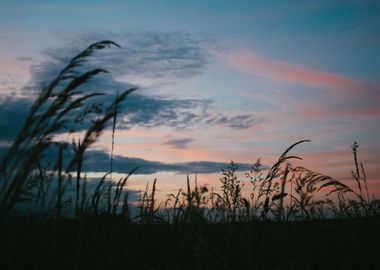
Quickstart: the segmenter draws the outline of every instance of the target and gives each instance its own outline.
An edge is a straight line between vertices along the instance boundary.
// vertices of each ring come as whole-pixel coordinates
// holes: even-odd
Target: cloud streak
[[[263,120],[252,117],[252,115],[246,114],[240,114],[236,115],[228,116],[221,114],[216,114],[210,116],[206,119],[204,121],[207,125],[216,126],[228,127],[236,129],[246,129],[254,126],[261,121]]]
[[[228,55],[228,60],[231,66],[236,69],[254,76],[264,77],[273,79],[305,85],[309,86],[327,88],[343,90],[356,92],[365,90],[370,91],[376,90],[369,83],[328,72],[316,70],[303,65],[288,63],[267,58],[247,50],[242,50]]]
[[[200,37],[191,35],[181,32],[159,32],[142,31],[138,32],[130,32],[125,34],[84,32],[79,34],[67,34],[63,38],[69,42],[64,42],[62,46],[48,49],[43,52],[46,58],[44,62],[39,65],[34,66],[33,78],[36,85],[40,85],[46,82],[47,79],[52,78],[59,72],[63,65],[69,61],[71,57],[90,44],[99,40],[108,39],[112,40],[121,45],[121,48],[110,49],[99,52],[85,64],[85,68],[101,67],[109,71],[112,76],[110,81],[133,85],[145,86],[147,81],[149,87],[157,86],[174,82],[200,74],[204,71],[211,58],[211,54],[213,47],[206,37]]]
[[[226,167],[227,163],[206,161],[201,161],[178,163],[166,163],[155,161],[149,161],[144,159],[118,156],[114,157],[113,167],[114,171],[120,173],[127,173],[134,168],[139,167],[137,174],[151,174],[164,171],[184,174],[191,173],[200,173],[204,174],[213,173],[218,173]],[[87,152],[84,164],[84,170],[91,172],[105,172],[109,170],[109,155],[103,151],[95,150],[91,150]],[[239,170],[248,170],[252,167],[250,164],[238,163]]]
[[[175,139],[171,139],[167,140],[162,144],[170,146],[174,148],[183,149],[187,149],[189,144],[195,140],[191,138],[177,138]]]

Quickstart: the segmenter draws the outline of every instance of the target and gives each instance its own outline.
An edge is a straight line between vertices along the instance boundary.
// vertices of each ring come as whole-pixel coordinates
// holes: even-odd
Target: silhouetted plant
[[[81,72],[77,69],[82,66],[87,57],[91,56],[94,52],[111,46],[119,47],[119,45],[111,41],[106,40],[94,43],[71,59],[69,63],[52,81],[48,86],[43,89],[32,106],[24,124],[11,147],[3,159],[7,161],[7,177],[3,184],[2,188],[0,206],[0,217],[5,218],[12,209],[16,202],[20,199],[20,195],[27,191],[29,182],[28,180],[38,161],[45,150],[54,143],[54,136],[59,133],[70,133],[75,130],[67,127],[67,124],[78,109],[84,106],[84,102],[104,93],[98,93],[82,94],[78,88],[100,73],[106,73],[107,71],[103,69],[93,69],[85,72]],[[121,102],[132,92],[137,88],[131,88],[118,96],[115,101],[107,107],[103,115],[95,119],[88,129],[84,137],[77,146],[75,155],[69,162],[65,172],[70,172],[75,166],[77,169],[77,192],[79,192],[79,188],[81,168],[84,152],[96,141],[104,129],[109,120],[113,118],[118,109]],[[77,195],[76,202],[76,212],[78,209],[78,203],[79,199]]]
[[[194,187],[192,190],[189,175],[187,175],[186,180],[187,180],[186,185],[187,187],[186,192],[180,189],[177,194],[169,194],[164,206],[164,210],[167,214],[167,219],[174,222],[176,224],[180,222],[184,223],[193,223],[202,222],[206,220],[206,216],[205,212],[207,207],[208,199],[208,188],[205,186],[198,187],[197,178],[197,173],[194,180]]]
[[[147,183],[146,187],[142,195],[141,195],[137,206],[139,211],[137,216],[133,219],[140,223],[149,224],[156,220],[162,221],[162,217],[161,219],[158,215],[159,208],[160,210],[161,202],[157,207],[156,204],[155,194],[156,192],[156,183],[157,179],[154,179],[152,186],[152,190],[150,191],[149,187],[149,183]]]
[[[301,166],[294,166],[290,165],[288,168],[288,174],[291,175],[289,182],[291,182],[291,189],[290,199],[291,203],[288,212],[287,219],[291,218],[295,219],[299,219],[323,217],[324,214],[323,207],[327,202],[326,200],[315,199],[316,194],[325,181],[330,181],[332,178],[317,172],[314,172],[308,169]]]
[[[370,199],[367,183],[367,178],[363,164],[358,161],[358,150],[359,146],[356,140],[351,147],[353,152],[354,160],[355,170],[351,171],[351,174],[357,185],[357,190],[335,179],[327,179],[319,189],[333,187],[333,189],[328,192],[326,196],[333,194],[337,194],[338,202],[338,208],[334,206],[330,199],[329,203],[332,209],[337,216],[346,216],[350,217],[378,215],[380,208],[380,201],[375,199]]]
[[[238,166],[232,160],[222,172],[220,194],[204,186],[198,187],[196,174],[193,189],[187,174],[187,188],[175,194],[169,194],[165,202],[156,203],[156,178],[150,191],[148,184],[137,205],[138,215],[131,218],[127,191],[125,189],[128,179],[137,169],[132,170],[128,175],[114,182],[112,178],[117,115],[121,104],[129,94],[137,89],[132,88],[120,94],[117,92],[115,100],[103,110],[97,103],[86,105],[89,101],[104,93],[93,93],[85,94],[79,91],[80,87],[99,74],[108,72],[104,69],[80,70],[84,62],[96,51],[112,46],[120,47],[116,43],[106,40],[92,44],[73,58],[41,93],[33,104],[22,128],[3,160],[0,170],[2,181],[0,188],[0,218],[4,219],[10,214],[16,203],[35,199],[35,207],[41,211],[53,206],[51,215],[58,219],[64,215],[63,210],[70,207],[74,200],[74,212],[76,217],[91,215],[123,216],[129,221],[144,223],[162,221],[176,223],[227,222],[239,222],[274,219],[278,221],[319,218],[325,217],[327,207],[336,217],[353,217],[378,215],[380,211],[380,201],[370,197],[365,169],[358,157],[359,145],[355,141],[351,147],[354,158],[354,169],[351,174],[356,184],[356,188],[351,187],[340,181],[300,166],[292,166],[291,161],[300,157],[288,154],[294,147],[309,140],[299,141],[288,147],[273,166],[268,169],[262,165],[260,158],[246,174],[247,183],[238,178]],[[87,186],[86,174],[82,177],[85,151],[97,140],[110,121],[112,121],[112,139],[110,161],[110,170],[99,181],[95,189],[90,191]],[[67,142],[55,140],[55,135],[64,133],[70,134],[76,131],[75,125],[81,123],[93,113],[96,115],[89,125],[83,137],[73,141],[70,148]],[[57,152],[57,157],[53,165],[42,166],[41,159],[46,150],[54,147]],[[75,183],[75,199],[65,197],[65,192],[73,179]],[[243,196],[242,191],[246,184],[251,184],[249,200]],[[316,193],[322,190],[327,190],[326,199],[316,199]],[[336,194],[337,203],[329,197]],[[45,203],[49,197],[52,203]],[[73,122],[72,127],[67,124]],[[54,191],[49,190],[54,187]]]
[[[226,220],[231,221],[236,221],[238,217],[239,212],[244,205],[242,200],[241,191],[242,187],[244,186],[244,182],[243,182],[237,177],[236,172],[238,169],[237,165],[232,161],[228,165],[226,170],[222,169],[222,178],[219,179],[222,185],[221,188],[223,194],[213,193],[216,197],[216,204],[221,210],[225,212],[225,216]]]

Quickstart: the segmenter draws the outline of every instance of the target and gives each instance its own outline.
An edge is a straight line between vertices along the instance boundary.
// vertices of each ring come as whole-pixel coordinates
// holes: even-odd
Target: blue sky
[[[231,159],[244,163],[252,163],[261,156],[268,165],[290,144],[301,139],[311,139],[312,143],[301,146],[297,152],[305,157],[304,165],[341,178],[349,177],[351,167],[350,144],[356,139],[360,145],[360,154],[368,168],[368,174],[373,180],[373,189],[380,191],[378,161],[380,157],[380,143],[377,135],[380,130],[380,63],[380,5],[378,1],[210,1],[58,1],[2,1],[0,12],[0,74],[1,130],[8,129],[0,138],[0,146],[11,143],[13,131],[27,111],[28,103],[38,89],[66,63],[68,58],[91,43],[105,38],[114,40],[123,47],[119,50],[113,49],[97,57],[93,64],[105,65],[111,74],[92,83],[92,87],[103,87],[111,96],[115,89],[136,85],[141,88],[125,107],[126,116],[119,121],[115,152],[119,156],[168,163],[199,161],[227,162]],[[110,142],[110,132],[106,132],[96,147],[108,154]],[[13,116],[3,118],[13,111]]]

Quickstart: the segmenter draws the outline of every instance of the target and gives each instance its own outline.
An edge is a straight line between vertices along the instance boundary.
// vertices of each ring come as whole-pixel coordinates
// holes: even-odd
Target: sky
[[[16,1],[1,0],[0,21],[0,149],[6,149],[11,143],[37,93],[74,55],[94,42],[105,39],[113,40],[121,46],[98,53],[88,65],[105,67],[110,73],[97,78],[86,86],[108,93],[101,102],[112,100],[117,92],[136,85],[139,89],[128,98],[118,119],[114,153],[118,173],[126,173],[134,163],[142,166],[131,186],[137,189],[156,176],[163,191],[171,192],[186,183],[185,174],[198,172],[200,182],[217,186],[218,173],[223,165],[234,159],[244,171],[260,157],[264,165],[270,166],[288,146],[299,140],[308,139],[312,141],[298,146],[293,152],[303,158],[301,165],[334,177],[350,182],[353,162],[350,146],[356,140],[359,144],[359,157],[366,169],[372,194],[380,194],[380,143],[379,139],[380,121],[380,2],[376,0],[308,1],[225,1],[221,0],[171,1],[84,1]],[[88,171],[100,172],[105,170],[111,147],[111,132],[109,128],[94,146],[87,164]]]

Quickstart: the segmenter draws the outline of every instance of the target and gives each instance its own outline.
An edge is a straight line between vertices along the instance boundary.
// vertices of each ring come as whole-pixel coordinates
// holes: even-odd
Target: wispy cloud
[[[100,66],[108,70],[112,76],[111,81],[142,86],[156,87],[163,84],[171,83],[200,74],[205,70],[207,65],[210,60],[214,45],[209,41],[207,37],[192,35],[182,32],[165,32],[137,31],[123,34],[96,32],[86,32],[78,34],[63,34],[62,39],[66,40],[61,44],[63,46],[46,49],[43,53],[46,59],[43,63],[34,66],[33,79],[35,85],[39,86],[57,74],[64,64],[68,63],[71,57],[92,43],[99,40],[108,39],[112,40],[121,45],[121,48],[116,48],[98,52],[96,56],[86,63],[85,68],[97,67]],[[109,86],[103,90],[114,91]]]
[[[90,69],[100,67],[107,69],[110,73],[94,78],[80,90],[87,93],[93,91],[106,93],[107,95],[95,98],[93,102],[105,106],[113,100],[117,91],[122,91],[136,85],[141,89],[129,97],[123,105],[123,112],[128,112],[126,116],[119,118],[119,128],[128,129],[137,125],[147,127],[167,126],[179,129],[190,128],[194,126],[225,126],[236,129],[248,128],[255,124],[255,117],[249,114],[241,114],[234,116],[226,116],[222,113],[213,110],[213,100],[183,98],[153,94],[154,90],[163,85],[172,83],[201,74],[206,68],[208,63],[212,58],[211,53],[215,45],[211,45],[207,37],[195,36],[180,32],[146,32],[142,31],[123,34],[107,33],[96,33],[68,34],[61,47],[48,48],[43,52],[45,59],[42,63],[33,65],[31,82],[22,90],[27,99],[23,99],[21,107],[19,100],[12,99],[2,100],[8,104],[0,111],[0,115],[4,115],[2,111],[15,111],[17,115],[9,118],[15,128],[10,128],[9,132],[15,133],[16,129],[22,122],[20,118],[25,117],[31,104],[29,100],[35,98],[40,89],[50,81],[69,61],[71,57],[93,42],[102,39],[113,39],[123,47],[119,49],[111,49],[99,52],[83,65],[82,69]],[[0,124],[0,128],[11,126],[8,120],[3,120]],[[85,129],[87,125],[83,125],[76,130]]]
[[[245,129],[250,128],[254,126],[258,123],[264,119],[259,119],[249,114],[242,114],[229,116],[221,114],[214,114],[205,119],[204,122],[209,125],[213,125],[217,126],[228,127],[238,129]]]
[[[150,174],[165,171],[179,173],[219,173],[222,169],[226,167],[226,163],[218,162],[202,161],[179,163],[166,163],[154,161],[150,161],[143,159],[118,156],[114,156],[114,167],[115,172],[123,173],[127,173],[135,167],[139,167],[139,170],[135,173],[142,174]],[[92,150],[87,153],[87,157],[84,163],[84,168],[86,171],[101,172],[109,171],[109,155],[103,151]],[[252,167],[250,164],[238,163],[239,170],[248,170]]]
[[[166,145],[173,147],[173,148],[186,149],[188,148],[188,144],[194,141],[194,139],[190,138],[176,138],[174,139],[170,139],[166,140],[163,144]]]
[[[316,106],[311,103],[306,105],[301,103],[296,109],[300,114],[300,115],[309,119],[313,119],[317,118],[322,119],[328,119],[340,117],[342,119],[346,118],[357,119],[355,118],[362,119],[374,119],[380,117],[380,108],[373,106],[367,106],[351,108],[334,108],[330,106]]]
[[[228,55],[228,59],[231,66],[236,69],[254,76],[265,77],[277,80],[290,82],[309,86],[336,89],[348,91],[371,91],[375,90],[373,86],[367,82],[347,77],[333,73],[318,70],[302,65],[270,59],[256,53],[246,50],[242,50]]]

